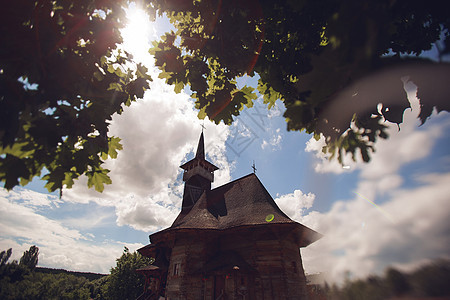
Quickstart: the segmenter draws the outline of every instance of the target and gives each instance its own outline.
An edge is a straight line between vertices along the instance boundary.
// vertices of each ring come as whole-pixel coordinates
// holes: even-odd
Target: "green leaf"
[[[57,189],[61,189],[63,184],[61,183],[65,180],[65,175],[64,170],[60,167],[58,167],[52,170],[49,170],[49,173],[42,177],[42,179],[47,181],[46,185],[45,186],[49,192],[53,192],[57,190]]]
[[[28,143],[22,142],[24,143],[16,143],[11,146],[7,146],[3,148],[1,146],[0,149],[0,155],[7,154],[14,156],[18,158],[24,158],[28,157],[34,153],[36,149],[30,148]]]
[[[177,81],[175,84],[174,89],[174,90],[177,94],[181,92],[182,91],[184,87],[184,83],[182,82]]]
[[[115,69],[112,64],[109,64],[107,68],[107,71],[110,73],[114,73],[115,71]]]
[[[270,86],[266,83],[264,83],[260,80],[259,79],[257,89],[263,96],[263,102],[264,104],[268,104],[268,109],[272,108],[275,104],[275,103],[278,99],[282,99],[282,94],[276,91]]]
[[[253,106],[253,101],[257,99],[258,96],[256,95],[255,90],[254,88],[246,86],[245,86],[239,90],[244,94],[244,96],[248,101],[247,100],[246,106],[250,108],[251,107]]]
[[[74,184],[74,180],[73,179],[77,177],[75,172],[66,172],[65,175],[65,177],[62,183],[63,187],[65,184],[65,188],[72,188],[73,184]]]
[[[106,56],[102,56],[100,59],[100,65],[103,66],[105,65],[107,61],[107,57]]]
[[[203,107],[203,108],[199,110],[197,117],[202,120],[205,119],[206,116],[207,118],[206,107]]]
[[[162,79],[166,78],[166,81],[171,78],[172,78],[172,72],[160,72],[158,76],[161,80]]]
[[[108,88],[107,90],[121,91],[120,92],[122,91],[122,87],[119,83],[113,82],[114,83],[110,83]]]
[[[109,173],[109,170],[105,169],[101,169],[99,168],[94,171],[90,171],[86,173],[86,174],[88,178],[88,187],[90,188],[94,186],[96,191],[101,192],[99,193],[103,192],[104,188],[104,184],[111,184],[112,182],[110,178],[107,174]]]
[[[117,158],[118,152],[119,151],[123,149],[123,147],[121,143],[120,144],[121,139],[117,137],[110,137],[108,141],[108,155],[112,158],[114,159]]]
[[[0,163],[1,161],[0,176],[1,180],[5,182],[4,187],[8,190],[10,190],[19,183],[19,179],[23,178],[25,179],[29,179],[31,174],[30,173],[24,160],[11,155],[6,155],[6,158],[1,158]]]
[[[114,73],[119,77],[125,77],[127,74],[122,71],[120,67],[119,67],[115,69]]]

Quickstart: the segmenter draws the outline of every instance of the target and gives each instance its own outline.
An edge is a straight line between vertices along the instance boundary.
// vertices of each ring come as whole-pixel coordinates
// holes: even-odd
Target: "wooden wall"
[[[170,261],[166,290],[166,299],[174,300],[189,299],[216,299],[222,288],[227,295],[227,299],[244,299],[243,294],[245,294],[245,299],[269,300],[286,299],[306,299],[306,281],[299,249],[292,236],[288,235],[281,236],[272,230],[247,228],[214,235],[207,233],[199,232],[195,234],[180,234],[175,241]],[[223,253],[228,251],[233,251],[239,254],[251,267],[255,272],[251,273],[247,270],[218,270],[205,274],[201,272],[206,262],[215,257],[219,252]]]

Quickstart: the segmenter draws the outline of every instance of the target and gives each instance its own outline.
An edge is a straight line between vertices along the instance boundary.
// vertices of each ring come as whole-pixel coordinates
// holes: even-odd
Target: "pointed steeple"
[[[204,136],[202,131],[199,141],[195,157],[191,160],[180,166],[184,170],[183,177],[183,181],[185,181],[185,186],[182,205],[183,209],[190,209],[195,203],[204,191],[211,189],[211,184],[214,180],[214,171],[218,169],[217,167],[205,159]]]
[[[204,140],[204,138],[203,132],[202,130],[199,141],[195,158],[205,160]]]

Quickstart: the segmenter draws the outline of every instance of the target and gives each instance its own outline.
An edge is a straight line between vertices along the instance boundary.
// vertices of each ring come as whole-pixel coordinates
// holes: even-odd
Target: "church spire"
[[[204,140],[204,138],[203,132],[202,130],[199,141],[195,158],[203,160],[205,160]]]

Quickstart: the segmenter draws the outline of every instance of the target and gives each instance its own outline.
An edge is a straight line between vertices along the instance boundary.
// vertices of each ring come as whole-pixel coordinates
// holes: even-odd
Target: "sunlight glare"
[[[151,57],[148,52],[150,45],[150,40],[156,38],[155,33],[154,24],[150,22],[149,17],[144,10],[143,10],[133,5],[126,10],[128,22],[127,26],[121,31],[123,39],[123,45],[124,49],[133,55],[135,61],[143,63],[146,65],[151,62]]]

